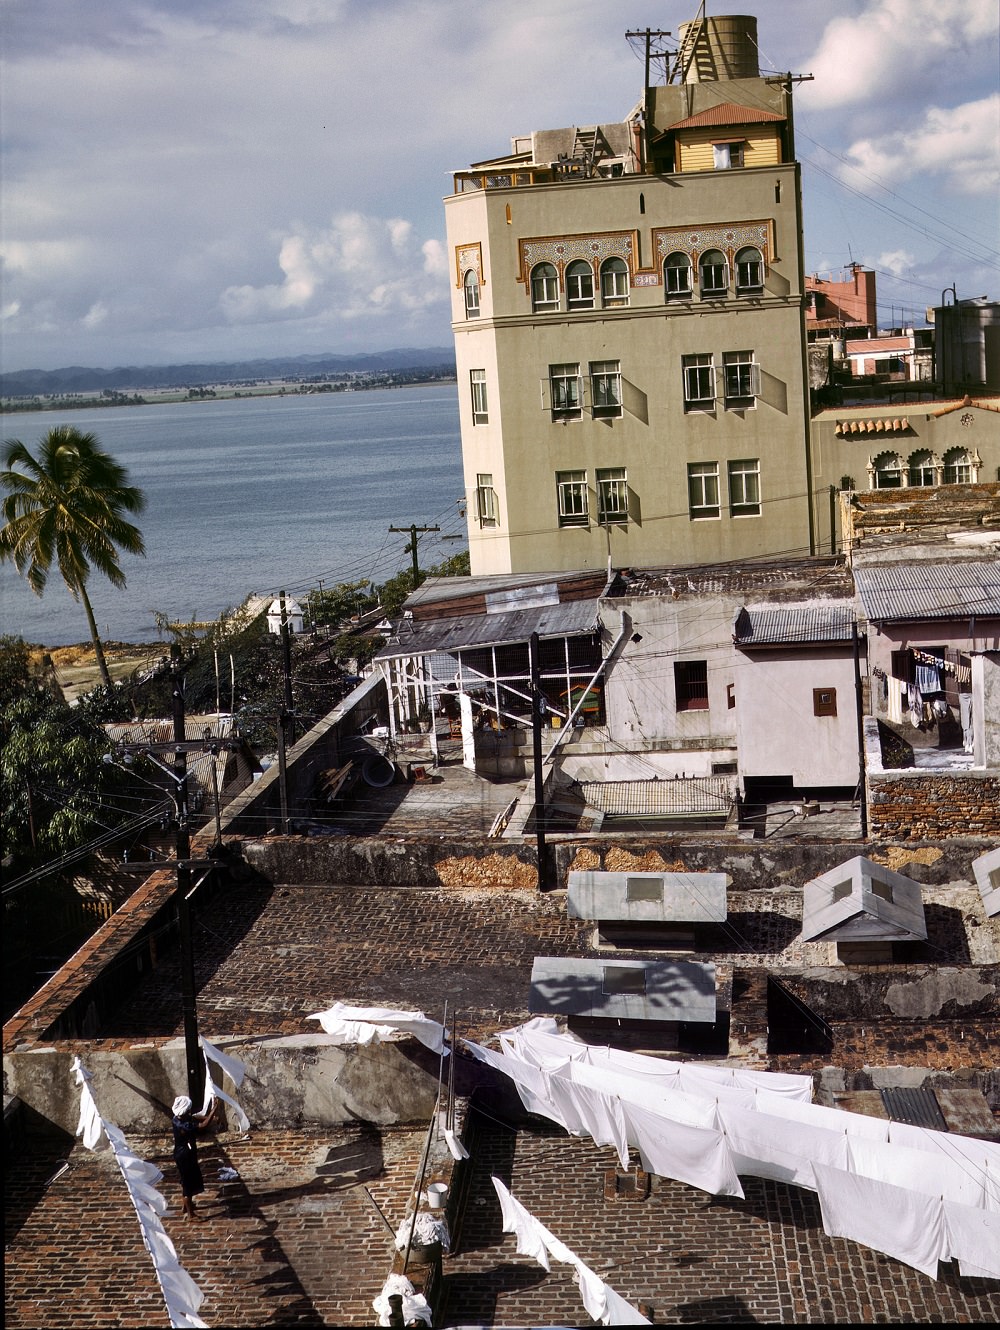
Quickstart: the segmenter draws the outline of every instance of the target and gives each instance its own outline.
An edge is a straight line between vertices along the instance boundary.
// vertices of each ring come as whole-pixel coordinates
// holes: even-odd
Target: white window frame
[[[565,283],[568,311],[591,309],[595,308],[595,288],[593,268],[587,260],[575,260],[567,266],[565,273]]]
[[[699,294],[702,299],[724,298],[728,296],[730,283],[729,263],[724,253],[717,249],[710,249],[700,256],[698,265],[699,279]],[[708,271],[721,276],[721,284],[708,286],[705,278]],[[707,263],[706,260],[713,255],[720,255],[721,263],[717,262]]]
[[[685,355],[682,359],[682,369],[685,412],[714,410],[716,400],[716,371],[712,354]]]
[[[727,466],[730,516],[735,517],[761,516],[760,471],[759,459],[740,459],[733,461],[729,461]]]
[[[688,464],[688,490],[689,516],[692,521],[721,519],[721,508],[719,488],[719,462],[698,462]]]
[[[627,263],[618,256],[612,256],[602,263],[600,273],[601,307],[619,307],[628,305],[630,297],[630,276]]]
[[[598,497],[598,524],[603,525],[620,525],[628,523],[629,513],[627,472],[625,467],[598,468],[595,475]]]
[[[589,499],[586,470],[556,472],[557,503],[559,527],[571,527],[590,526]]]
[[[485,369],[471,369],[470,374],[470,386],[472,405],[472,415],[473,425],[486,425],[489,421],[486,375]]]
[[[724,405],[728,409],[747,409],[755,407],[760,385],[759,365],[756,361],[752,349],[747,351],[727,352],[723,354]]]
[[[735,287],[737,294],[755,294],[763,291],[764,283],[764,261],[762,251],[756,247],[748,246],[738,251],[735,256]]]
[[[559,308],[559,294],[558,273],[552,264],[544,262],[536,265],[531,272],[530,283],[533,312],[557,312]]]
[[[494,527],[498,525],[496,492],[493,485],[492,473],[477,473],[476,498],[476,505],[477,519],[480,527]]]
[[[976,483],[977,470],[967,449],[963,448],[953,448],[946,452],[943,461],[943,484],[963,484]]]
[[[606,418],[621,417],[623,413],[621,365],[619,360],[608,360],[589,363],[589,371],[592,415],[596,418]]]
[[[549,383],[551,416],[554,421],[576,420],[581,418],[584,393],[580,365],[577,363],[549,364]]]
[[[463,279],[463,294],[466,319],[479,318],[481,314],[480,303],[480,286],[477,274],[474,269],[468,269],[465,273]]]
[[[664,295],[666,301],[688,299],[692,297],[693,291],[693,266],[689,255],[681,251],[675,251],[667,256],[664,262]],[[671,277],[672,274],[683,274],[685,284],[682,284],[678,277]],[[682,259],[684,263],[670,262],[677,259]]]
[[[908,484],[912,487],[934,487],[937,483],[937,470],[933,458],[933,453],[927,449],[922,449],[914,453],[909,460],[907,468],[908,476]],[[913,460],[918,458],[923,460]]]

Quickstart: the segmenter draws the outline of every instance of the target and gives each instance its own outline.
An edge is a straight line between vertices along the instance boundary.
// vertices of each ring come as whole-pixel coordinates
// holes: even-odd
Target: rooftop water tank
[[[706,18],[681,24],[679,30],[679,51],[680,67],[684,72],[684,82],[690,83],[759,77],[756,17],[748,15],[732,15]]]

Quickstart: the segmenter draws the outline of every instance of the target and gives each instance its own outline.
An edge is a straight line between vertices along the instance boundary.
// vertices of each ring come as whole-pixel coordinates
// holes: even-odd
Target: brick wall
[[[967,772],[868,773],[869,834],[872,838],[882,840],[939,840],[957,836],[987,838],[1000,836],[1000,775],[979,775]]]

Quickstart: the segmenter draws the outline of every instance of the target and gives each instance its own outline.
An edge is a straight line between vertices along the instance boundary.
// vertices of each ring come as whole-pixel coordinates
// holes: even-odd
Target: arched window
[[[721,251],[715,249],[706,251],[701,257],[699,263],[700,285],[701,298],[713,298],[724,297],[728,294],[729,278],[727,259]]]
[[[478,277],[474,270],[470,269],[465,272],[463,284],[464,292],[466,318],[478,318],[480,314],[480,291]]]
[[[593,270],[589,262],[582,260],[577,260],[567,265],[565,277],[567,300],[567,306],[569,310],[589,309],[594,307],[594,281]]]
[[[944,454],[944,484],[954,484],[975,483],[974,469],[972,461],[967,450],[963,448],[954,448]]]
[[[873,467],[874,489],[903,487],[903,469],[900,457],[895,453],[891,452],[882,454],[874,459]]]
[[[937,482],[937,471],[932,453],[927,450],[920,450],[912,454],[909,459],[909,484],[914,487],[927,487],[934,486]]]
[[[735,261],[736,288],[737,294],[752,294],[762,292],[764,284],[764,268],[763,257],[760,250],[753,247],[746,247],[736,252]]]
[[[689,255],[682,252],[675,252],[668,255],[664,263],[664,287],[666,300],[689,298],[692,293],[692,267]]]
[[[604,307],[628,305],[629,300],[629,277],[627,265],[621,258],[613,257],[605,261],[601,267],[600,274],[602,303]]]
[[[532,312],[542,312],[557,311],[559,307],[558,279],[555,267],[549,263],[540,263],[533,268],[531,274]]]

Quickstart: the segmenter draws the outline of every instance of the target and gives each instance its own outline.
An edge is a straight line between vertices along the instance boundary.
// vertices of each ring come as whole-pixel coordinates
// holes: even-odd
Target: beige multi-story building
[[[449,250],[454,267],[453,311],[472,572],[476,574],[713,562],[766,555],[803,555],[813,549],[799,165],[795,162],[790,79],[759,76],[754,18],[707,18],[682,26],[666,84],[647,86],[637,108],[618,123],[544,131],[513,139],[511,153],[458,172],[446,208]]]

